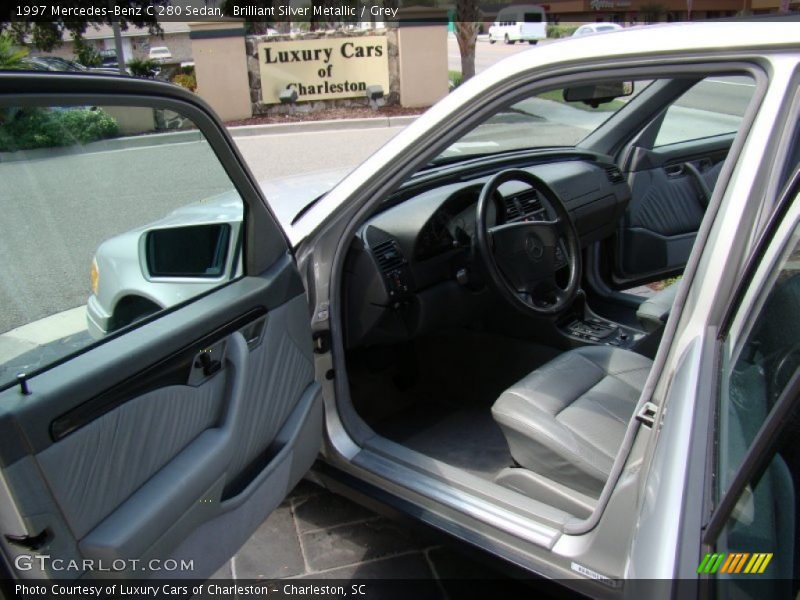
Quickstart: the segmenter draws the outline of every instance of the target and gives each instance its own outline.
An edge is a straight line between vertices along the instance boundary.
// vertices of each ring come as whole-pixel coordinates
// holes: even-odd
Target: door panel
[[[682,143],[652,150],[639,149],[633,160],[629,179],[632,191],[632,198],[620,224],[617,239],[615,273],[616,279],[627,282],[659,279],[682,271],[688,259],[708,201],[707,192],[713,190],[732,141],[732,135],[723,140],[717,139]]]
[[[63,558],[125,559],[166,558],[179,549],[183,558],[197,561],[188,577],[205,577],[220,565],[208,564],[211,572],[198,571],[206,540],[199,533],[195,542],[183,541],[203,523],[209,524],[235,509],[255,527],[299,479],[315,459],[321,438],[321,399],[313,375],[311,341],[305,297],[291,258],[286,257],[268,277],[242,279],[186,308],[138,329],[139,344],[125,335],[30,380],[31,395],[23,398],[15,387],[0,394],[0,436],[9,439],[15,437],[36,454],[19,456],[15,450],[3,457],[6,480],[31,535],[49,529],[48,552]],[[177,350],[175,356],[200,354],[203,350],[224,344],[219,370],[195,384],[191,381],[201,362],[188,363],[182,384],[173,383],[177,375],[171,356],[140,371],[142,377],[166,384],[130,397],[118,396],[103,414],[84,409],[104,393],[89,398],[73,393],[104,373],[110,391],[132,379],[125,368],[132,355],[154,353],[162,328],[169,328],[175,339],[198,339]],[[215,534],[214,543],[219,560],[224,561],[252,532],[252,527],[234,536],[235,528]],[[190,322],[184,312],[201,312],[217,321],[210,326],[220,334],[204,335],[209,325]],[[66,434],[52,425],[63,420],[65,415],[75,415]],[[255,315],[254,319],[229,319],[231,314]],[[292,297],[282,304],[275,287]],[[81,372],[74,363],[96,364]],[[129,351],[113,356],[121,344]],[[253,336],[253,323],[261,330]]]
[[[207,578],[240,547],[311,466],[320,449],[323,423],[320,389],[314,378],[312,339],[305,290],[283,234],[222,125],[195,96],[174,86],[127,78],[0,74],[0,131],[5,175],[15,182],[2,195],[16,209],[7,215],[2,230],[17,238],[0,242],[12,276],[0,277],[0,292],[14,309],[0,323],[0,549],[19,577],[90,578],[94,577]],[[79,138],[74,121],[96,125],[102,140]],[[47,554],[47,560],[18,563],[16,557]],[[33,136],[44,123],[56,137]],[[16,365],[25,370],[22,383],[13,383]],[[184,561],[173,568],[163,567],[172,558]]]

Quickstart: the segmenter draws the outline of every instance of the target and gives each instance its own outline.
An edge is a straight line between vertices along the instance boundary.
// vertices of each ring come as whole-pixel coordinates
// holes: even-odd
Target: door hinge
[[[655,424],[655,417],[658,411],[658,406],[650,402],[646,402],[637,414],[636,417],[637,421],[650,428],[653,428]]]
[[[326,330],[314,331],[312,335],[314,354],[323,354],[329,352],[331,345],[331,340],[330,331]]]

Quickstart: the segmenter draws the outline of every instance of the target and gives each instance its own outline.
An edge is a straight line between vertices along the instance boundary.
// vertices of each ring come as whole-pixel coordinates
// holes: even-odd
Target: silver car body
[[[513,56],[466,82],[372,155],[296,219],[300,201],[284,204],[276,193],[263,189],[286,232],[306,288],[310,318],[317,345],[312,361],[324,403],[324,455],[327,468],[347,475],[351,487],[392,500],[413,516],[479,548],[547,578],[590,584],[592,597],[618,596],[620,579],[696,579],[703,534],[701,527],[708,513],[709,459],[713,454],[712,400],[719,371],[716,360],[725,349],[718,337],[746,271],[778,200],[780,181],[774,171],[785,162],[800,116],[797,73],[800,69],[800,32],[794,22],[679,24],[606,34],[601,55],[592,36],[567,39]],[[631,418],[610,474],[591,514],[581,520],[546,504],[499,487],[387,441],[359,423],[350,398],[341,313],[345,258],[357,229],[404,180],[496,110],[522,95],[608,77],[670,75],[681,72],[701,74],[747,71],[754,79],[756,90],[708,204],[638,407],[652,410],[652,420]],[[107,257],[121,251],[128,262],[127,277],[134,281],[141,270],[139,247],[145,227],[110,241],[97,252]],[[778,250],[771,244],[737,308],[753,305]],[[174,213],[149,228],[205,221],[209,214],[192,207]],[[742,313],[735,312],[727,343],[735,345],[744,330]],[[777,244],[800,215],[796,200],[777,234]],[[659,596],[677,597],[679,589],[666,587]],[[246,353],[246,339],[237,333],[239,351]],[[233,210],[222,218],[234,224],[237,216]],[[135,332],[143,337],[152,323]],[[635,586],[625,589],[637,598]]]
[[[708,386],[716,376],[708,349],[729,305],[722,299],[731,298],[759,233],[764,228],[776,192],[769,176],[773,167],[770,158],[787,145],[793,130],[785,127],[784,111],[797,88],[790,85],[800,61],[796,23],[741,23],[672,24],[604,34],[603,55],[598,55],[594,36],[572,38],[512,56],[468,81],[418,119],[356,169],[316,205],[296,226],[295,233],[308,239],[299,249],[300,265],[313,260],[316,305],[312,312],[315,330],[332,330],[334,354],[317,355],[317,373],[346,371],[338,324],[330,318],[340,310],[341,269],[348,242],[360,215],[369,214],[393,184],[409,174],[420,158],[421,148],[430,159],[480,119],[479,110],[522,84],[543,86],[579,65],[576,71],[598,75],[610,69],[643,67],[654,60],[681,65],[739,59],[766,69],[755,74],[762,100],[755,100],[719,180],[698,236],[640,404],[650,401],[662,407],[652,432],[632,422],[596,510],[586,522],[565,527],[551,525],[545,511],[537,516],[497,499],[488,502],[478,489],[463,481],[456,488],[409,458],[388,460],[384,451],[362,439],[354,439],[341,419],[349,392],[343,379],[323,382],[330,439],[329,458],[350,474],[380,486],[391,486],[394,494],[423,507],[442,527],[512,561],[521,562],[550,578],[578,577],[574,565],[590,565],[590,571],[644,579],[695,578],[701,531],[682,530],[683,523],[699,522],[703,492],[689,476],[705,466],[707,440],[694,437],[695,430],[708,431],[708,406],[698,412],[698,398],[709,398]]]

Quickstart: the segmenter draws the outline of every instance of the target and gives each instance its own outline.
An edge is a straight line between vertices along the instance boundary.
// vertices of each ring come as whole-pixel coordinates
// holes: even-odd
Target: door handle
[[[664,169],[666,173],[669,178],[673,178],[682,176],[684,172],[684,168],[683,164],[676,164],[670,165],[665,167]]]

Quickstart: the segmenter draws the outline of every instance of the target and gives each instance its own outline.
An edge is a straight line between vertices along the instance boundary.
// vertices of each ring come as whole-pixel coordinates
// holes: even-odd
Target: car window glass
[[[32,373],[117,331],[209,291],[236,276],[241,259],[238,246],[242,209],[241,199],[206,139],[188,118],[168,110],[129,106],[0,106],[0,199],[3,215],[0,225],[0,254],[3,264],[0,284],[0,387],[14,380],[18,373]]]
[[[517,102],[498,111],[446,149],[434,162],[478,155],[492,154],[518,149],[556,147],[573,147],[597,129],[644,89],[651,82],[617,82],[612,89],[625,89],[628,95],[621,95],[594,104],[582,101],[566,101],[563,89],[549,90]],[[589,84],[576,89],[596,88],[600,90],[609,88]]]
[[[800,472],[798,461],[800,448],[798,437],[800,422],[796,419],[790,426],[794,433],[787,435],[765,471],[756,481],[751,482],[740,496],[714,547],[714,551],[704,556],[697,571],[713,574],[717,580],[717,597],[795,598],[800,590],[798,562],[798,524],[797,495]]]
[[[717,504],[730,487],[759,431],[800,366],[800,225],[796,225],[762,291],[757,295],[754,308],[742,308],[753,313],[747,315],[743,342],[725,341],[716,445],[715,493]],[[718,597],[728,597],[740,588],[749,586],[741,576],[764,575],[754,592],[760,597],[794,597],[799,589],[784,589],[798,571],[798,494],[800,479],[800,411],[796,410],[785,426],[766,470],[748,485],[740,495],[717,540],[714,553],[704,556],[697,573],[708,573],[719,579]]]
[[[735,133],[738,129],[746,109],[755,90],[755,82],[750,76],[716,76],[707,78],[699,82],[677,99],[667,110],[656,138],[655,147],[721,135]]]
[[[730,350],[731,356],[725,370],[721,389],[718,458],[718,495],[722,495],[729,485],[753,439],[794,372],[800,364],[800,245],[796,241],[800,234],[800,227],[795,231],[790,250],[777,267],[773,282],[762,296],[760,307],[750,318],[748,334],[743,343]]]

